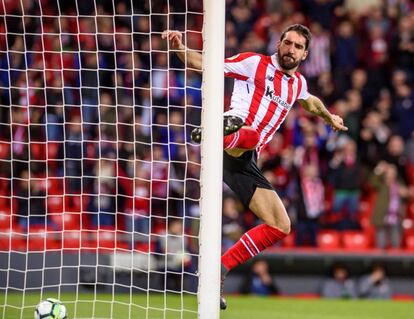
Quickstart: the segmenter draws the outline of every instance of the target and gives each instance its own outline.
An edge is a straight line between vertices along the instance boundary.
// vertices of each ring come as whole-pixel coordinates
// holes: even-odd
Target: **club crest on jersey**
[[[274,94],[274,90],[271,90],[269,86],[267,86],[266,89],[265,96],[271,99],[276,103],[283,106],[284,108],[289,109],[291,108],[291,106],[283,100],[282,101],[281,97]]]

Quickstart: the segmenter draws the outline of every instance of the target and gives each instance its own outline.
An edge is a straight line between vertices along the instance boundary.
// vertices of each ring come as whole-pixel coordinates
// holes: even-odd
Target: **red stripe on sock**
[[[224,149],[228,149],[232,144],[236,142],[237,138],[237,132],[236,132],[234,133],[233,133],[224,137],[223,139],[224,143]]]
[[[224,149],[231,149],[235,148],[248,149],[254,149],[258,143],[260,139],[259,133],[255,130],[249,127],[242,127],[236,132],[231,134],[224,137]]]
[[[221,258],[222,265],[229,271],[236,266],[245,262],[253,257],[252,254],[255,255],[279,241],[288,235],[281,231],[266,224],[257,226],[245,233],[240,240],[227,251]]]

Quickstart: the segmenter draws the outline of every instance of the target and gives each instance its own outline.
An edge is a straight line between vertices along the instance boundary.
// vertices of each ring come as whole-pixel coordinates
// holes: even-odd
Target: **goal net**
[[[50,297],[60,299],[68,309],[68,318],[196,318],[197,314],[200,206],[200,147],[190,141],[189,132],[201,122],[201,75],[185,66],[160,36],[164,29],[180,30],[189,50],[202,51],[203,5],[200,0],[96,0],[92,1],[60,0],[5,1],[1,3],[0,38],[0,318],[32,318],[35,306],[39,301]]]

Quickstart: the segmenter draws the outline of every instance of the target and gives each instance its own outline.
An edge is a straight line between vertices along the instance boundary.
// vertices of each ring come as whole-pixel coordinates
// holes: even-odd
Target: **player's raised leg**
[[[290,231],[290,220],[283,204],[277,193],[273,190],[261,188],[257,188],[250,202],[249,207],[264,223],[253,228],[245,233],[236,244],[231,247],[222,257],[222,289],[224,279],[227,273],[236,266],[243,263],[260,253],[260,252],[286,237]],[[221,293],[220,305],[222,309],[226,309],[226,301]]]
[[[281,200],[275,191],[262,188],[257,188],[250,202],[249,208],[265,223],[255,227],[244,234],[239,241],[222,256],[222,263],[226,270],[229,271],[238,265],[245,262],[267,248],[271,246],[288,235],[290,231],[290,220]]]

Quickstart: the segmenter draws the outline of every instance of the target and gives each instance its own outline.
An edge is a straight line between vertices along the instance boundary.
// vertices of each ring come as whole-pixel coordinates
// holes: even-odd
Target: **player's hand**
[[[345,126],[344,123],[343,119],[339,116],[334,114],[333,113],[329,121],[328,122],[332,128],[335,132],[340,131],[348,131],[348,127]]]
[[[168,39],[166,40],[170,41],[170,45],[171,49],[178,50],[184,50],[185,48],[184,44],[182,42],[182,33],[176,30],[166,30],[161,34],[162,39]]]

